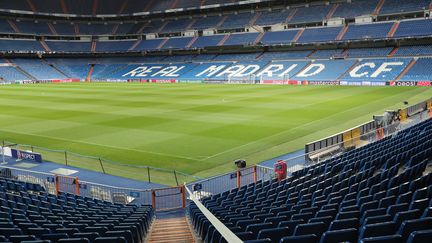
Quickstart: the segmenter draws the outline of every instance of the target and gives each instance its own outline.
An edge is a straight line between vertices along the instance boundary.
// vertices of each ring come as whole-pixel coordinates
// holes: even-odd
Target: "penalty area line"
[[[168,154],[166,153],[162,153],[149,151],[130,148],[120,147],[102,144],[97,143],[87,142],[79,140],[66,139],[55,137],[30,133],[18,132],[12,132],[7,130],[1,129],[0,130],[1,131],[25,135],[29,135],[39,137],[46,138],[63,141],[68,142],[72,142],[85,144],[98,146],[116,149],[131,151],[136,152],[142,152],[152,154],[177,158],[186,159],[196,161],[201,161],[201,160],[191,157],[175,155]],[[74,153],[75,152],[69,151],[70,152]]]

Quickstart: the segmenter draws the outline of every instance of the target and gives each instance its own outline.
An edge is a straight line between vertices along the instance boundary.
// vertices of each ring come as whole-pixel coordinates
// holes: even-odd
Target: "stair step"
[[[176,243],[183,242],[187,243],[191,242],[191,243],[195,242],[194,237],[190,229],[188,222],[184,216],[179,218],[163,219],[157,219],[154,223],[147,242],[155,242],[172,243],[170,242]]]
[[[164,243],[169,243],[173,242],[177,243],[180,241],[176,239],[177,240],[159,240],[155,241],[151,240],[147,242]],[[186,240],[183,241],[183,240],[179,242],[194,242],[191,238],[191,240],[184,239]]]
[[[184,229],[179,229],[181,230],[170,230],[170,233],[167,233],[167,230],[163,231],[164,230],[154,231],[152,232],[155,234],[171,234],[171,232],[178,234],[180,233],[185,234],[190,234],[190,232]]]
[[[165,239],[169,238],[167,239],[182,238],[193,238],[191,234],[190,233],[188,234],[182,234],[166,235],[155,235],[157,236],[152,235],[151,238],[151,239],[155,240],[158,239]]]
[[[176,225],[178,226],[176,226],[164,225],[160,227],[155,226],[154,229],[157,230],[167,230],[168,228],[171,229],[180,229],[184,228],[181,226]]]
[[[185,233],[187,234],[163,234],[153,235],[152,233],[152,239],[163,238],[163,239],[168,238],[172,239],[175,238],[186,238],[184,237],[192,238],[192,235],[189,233]]]

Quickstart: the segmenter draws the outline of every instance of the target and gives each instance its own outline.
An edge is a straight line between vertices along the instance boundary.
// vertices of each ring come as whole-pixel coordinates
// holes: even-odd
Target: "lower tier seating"
[[[340,156],[305,168],[292,174],[292,176],[282,181],[261,181],[203,199],[202,203],[222,222],[241,239],[247,242],[330,242],[430,242],[432,238],[432,118],[422,123],[376,142],[348,152]],[[195,205],[191,203],[189,210],[194,229],[205,242],[226,242],[221,235]]]
[[[66,193],[55,195],[48,194],[41,185],[16,181],[9,173],[9,178],[0,177],[0,242],[19,242],[24,241],[47,242],[88,242],[109,243],[113,242],[124,243],[141,243],[148,232],[154,213],[151,206],[121,205]]]

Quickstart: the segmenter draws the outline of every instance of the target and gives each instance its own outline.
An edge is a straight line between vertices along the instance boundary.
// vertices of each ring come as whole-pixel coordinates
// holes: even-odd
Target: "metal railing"
[[[352,149],[360,148],[369,144],[380,140],[385,137],[392,136],[403,130],[416,125],[424,121],[432,118],[432,113],[426,110],[409,117],[409,120],[402,122],[398,121],[389,125],[376,130],[369,131],[368,133],[358,136],[346,141],[340,142],[329,147],[323,149],[300,155],[284,160],[288,165],[288,173],[292,173],[305,167],[313,164],[322,162],[330,158],[340,155],[345,152]]]
[[[31,145],[21,144],[6,140],[3,140],[1,145],[14,149],[41,154],[44,161],[46,161],[73,167],[94,171],[106,174],[114,175],[161,185],[174,186],[178,186],[185,182],[189,182],[201,179],[200,177],[184,173],[180,171],[154,167],[129,164],[116,162],[98,157],[83,155],[64,150],[47,149],[47,148]]]
[[[152,201],[151,196],[151,190],[147,189],[143,190],[131,188],[126,188],[110,186],[86,181],[81,181],[75,177],[62,176],[50,173],[39,172],[23,169],[14,168],[6,166],[0,166],[1,171],[9,170],[10,178],[21,181],[39,184],[44,187],[47,192],[51,194],[58,194],[58,192],[66,192],[82,196],[116,203],[144,205],[150,205]]]
[[[379,126],[376,120],[374,119],[358,126],[351,128],[347,130],[313,142],[311,142],[305,145],[305,153],[311,153],[317,151],[322,151],[322,149],[330,149],[334,147],[341,142],[349,140],[351,138],[357,137],[368,133],[377,129]],[[428,110],[430,105],[432,104],[432,98],[427,100],[423,101],[405,108],[394,111],[392,115],[398,115],[400,120],[405,120],[411,117]],[[386,112],[383,116],[387,117],[389,113]]]
[[[240,169],[239,170],[212,177],[195,181],[191,183],[186,184],[189,190],[193,192],[196,197],[200,198],[211,195],[221,193],[225,191],[243,186],[260,180],[264,181],[274,179],[274,169],[258,165],[249,167]]]
[[[186,186],[185,188],[187,191],[189,198],[198,208],[209,221],[227,242],[234,243],[239,243],[244,242],[237,236],[223,223],[214,215],[201,203],[200,198],[196,197],[195,193],[191,192]]]
[[[168,188],[154,189],[151,190],[152,201],[152,205],[155,210],[157,210],[161,211],[181,208],[185,208],[186,206],[186,192],[185,187],[183,184],[182,186],[172,187]]]

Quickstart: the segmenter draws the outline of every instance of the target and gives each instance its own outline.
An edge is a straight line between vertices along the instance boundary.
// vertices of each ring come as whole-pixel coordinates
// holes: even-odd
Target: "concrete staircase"
[[[296,42],[298,41],[305,30],[305,28],[303,28],[299,30],[293,40],[294,43],[298,43]]]
[[[30,8],[33,12],[37,12],[37,10],[35,6],[31,0],[26,0],[26,1]]]
[[[396,21],[393,25],[391,29],[387,35],[388,38],[392,38],[397,30],[399,25],[399,21]]]
[[[156,0],[150,0],[145,2],[148,2],[146,6],[144,7],[143,12],[145,12],[149,11],[149,8],[154,4],[152,3]]]
[[[168,23],[170,21],[165,21],[162,25],[157,31],[157,33],[163,32],[162,31]]]
[[[79,28],[78,24],[74,24],[74,27],[75,35],[80,35]]]
[[[287,18],[286,21],[287,22],[291,21],[294,17],[298,10],[298,8],[294,8],[290,13]]]
[[[91,52],[94,53],[96,52],[96,49],[97,43],[95,39],[93,39],[91,43]]]
[[[250,21],[249,24],[251,26],[253,26],[258,19],[261,15],[261,12],[257,12]]]
[[[389,57],[393,57],[396,52],[397,52],[399,48],[398,47],[394,47],[391,52],[386,56]]]
[[[258,44],[261,40],[263,37],[265,33],[261,32],[257,37],[254,42],[254,44]]]
[[[142,39],[138,39],[129,49],[129,51],[133,51],[142,41]]]
[[[175,9],[178,3],[178,0],[174,0],[174,2],[173,0],[170,6],[170,9]]]
[[[119,27],[119,24],[115,24],[111,32],[112,35],[116,35],[117,31]]]
[[[344,26],[338,35],[336,39],[337,40],[342,40],[344,36],[348,30],[349,26],[348,28],[348,24],[347,26]]]
[[[224,44],[229,37],[231,35],[228,34],[226,35],[225,35],[221,41],[217,44],[217,46],[221,46],[224,45]]]
[[[186,48],[191,48],[191,47],[195,41],[196,41],[198,37],[196,36],[194,36],[191,40],[186,46]]]
[[[176,243],[180,242],[185,243],[194,243],[196,242],[193,235],[191,231],[187,220],[185,216],[170,218],[164,218],[158,219],[156,215],[156,221],[153,224],[151,231],[147,240],[148,243]]]
[[[123,1],[123,2],[117,13],[118,15],[122,14],[128,3],[128,1]]]
[[[385,2],[385,0],[380,0],[373,13],[373,15],[378,15],[380,13],[381,9],[383,6]]]
[[[167,41],[168,43],[169,38],[165,38],[158,46],[156,49],[159,50],[166,44]]]
[[[221,27],[225,21],[228,17],[228,15],[224,15],[226,16],[223,16],[221,20],[216,24],[216,28]]]
[[[7,21],[11,27],[16,33],[20,33],[20,31],[14,21],[10,20],[7,20]]]
[[[92,64],[87,75],[85,81],[86,79],[86,83],[87,82],[91,81],[91,76],[94,69],[94,66],[96,65]]]
[[[53,35],[58,35],[58,33],[55,28],[53,24],[51,23],[47,23],[49,27],[49,28]]]
[[[63,13],[68,14],[69,13],[65,2],[63,1],[65,0],[60,0],[60,3]]]
[[[51,52],[50,48],[49,47],[44,40],[41,40],[39,41],[42,46],[43,47],[45,51],[50,52]]]
[[[327,15],[326,14],[326,18],[327,20],[332,18],[337,9],[339,5],[340,4],[334,4]]]
[[[396,77],[395,81],[399,81],[410,69],[414,66],[418,59],[417,57],[415,58],[412,59],[412,60],[404,70]]]
[[[98,4],[99,4],[98,0],[94,0],[93,2],[92,11],[92,15],[96,15],[97,14]]]

